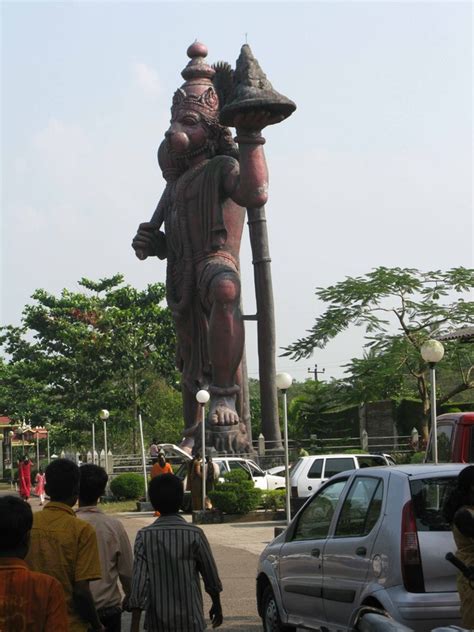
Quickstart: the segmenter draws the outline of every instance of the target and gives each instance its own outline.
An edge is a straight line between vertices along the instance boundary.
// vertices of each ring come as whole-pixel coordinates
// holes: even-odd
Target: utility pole
[[[318,370],[318,366],[316,363],[314,366],[314,369],[308,368],[308,373],[310,373],[314,375],[314,379],[317,383],[318,381],[318,374],[324,374],[325,372],[325,368]]]

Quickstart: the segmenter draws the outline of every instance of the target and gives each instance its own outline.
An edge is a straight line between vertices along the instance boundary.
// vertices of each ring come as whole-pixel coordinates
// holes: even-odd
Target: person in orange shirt
[[[101,579],[102,573],[95,530],[90,524],[78,518],[72,508],[78,499],[80,474],[79,467],[68,459],[56,459],[46,467],[46,483],[45,490],[51,501],[46,504],[43,510],[34,514],[30,546],[26,560],[33,570],[44,572],[54,577],[62,584],[68,609],[70,632],[104,632],[105,629],[99,619],[89,585],[90,581]]]
[[[150,473],[151,479],[155,478],[157,476],[168,473],[172,474],[173,472],[171,465],[166,461],[165,453],[161,450],[159,451],[157,460],[154,464],[152,468]]]
[[[16,496],[0,497],[0,632],[69,632],[67,609],[62,585],[55,579],[45,574],[31,571],[24,560],[28,549],[30,533],[33,522],[33,514],[30,506]]]
[[[152,480],[156,477],[165,474],[174,474],[171,466],[166,460],[165,454],[163,450],[158,451],[158,456],[151,469],[150,476]],[[159,517],[160,515],[159,511],[155,511],[154,514],[155,517]]]

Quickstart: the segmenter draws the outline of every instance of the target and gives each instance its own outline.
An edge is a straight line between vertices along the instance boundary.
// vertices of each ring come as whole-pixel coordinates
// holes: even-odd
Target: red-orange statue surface
[[[182,374],[182,388],[186,443],[191,446],[199,433],[200,414],[195,396],[198,389],[209,389],[210,397],[206,443],[220,451],[249,452],[249,438],[239,410],[242,378],[241,364],[244,346],[244,327],[241,306],[239,251],[247,208],[262,208],[267,199],[268,176],[261,133],[263,128],[284,118],[280,113],[251,109],[233,114],[233,125],[237,128],[236,144],[229,129],[219,122],[221,104],[232,89],[232,71],[226,63],[211,67],[206,62],[207,48],[196,41],[187,51],[191,60],[181,74],[186,81],[174,94],[171,111],[171,123],[158,152],[158,160],[167,184],[151,221],[140,225],[132,244],[139,259],[154,256],[167,260],[167,302],[173,314],[177,333],[177,365]]]

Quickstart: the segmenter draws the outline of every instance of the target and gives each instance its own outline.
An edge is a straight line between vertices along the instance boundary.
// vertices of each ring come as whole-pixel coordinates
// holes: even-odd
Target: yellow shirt
[[[70,632],[87,632],[89,625],[79,617],[74,608],[72,596],[75,582],[86,580],[92,581],[101,578],[101,570],[96,535],[92,526],[77,518],[71,507],[59,502],[48,502],[43,510],[34,514],[29,552],[26,560],[32,570],[45,573],[57,579],[63,587],[68,608]]]

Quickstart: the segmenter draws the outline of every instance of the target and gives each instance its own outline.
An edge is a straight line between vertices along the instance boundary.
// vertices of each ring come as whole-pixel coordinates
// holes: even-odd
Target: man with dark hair
[[[42,511],[35,513],[31,535],[31,542],[27,560],[33,570],[45,572],[55,578],[61,583],[65,593],[69,616],[69,628],[71,632],[103,631],[104,629],[98,617],[88,582],[101,578],[101,570],[96,535],[92,526],[77,518],[72,508],[77,500],[79,489],[79,467],[74,463],[66,459],[57,459],[46,467],[46,481],[45,490],[50,499]]]
[[[32,527],[33,517],[30,506],[15,496],[0,497],[0,631],[5,632],[25,632],[29,631],[46,632],[65,632],[69,630],[66,604],[62,587],[56,579],[42,573],[32,572],[24,560],[28,550],[30,532]]]
[[[135,543],[133,576],[129,607],[132,611],[132,621],[131,632],[139,632],[141,609],[146,611],[145,628],[151,631],[169,632],[173,631],[202,632],[206,626],[204,616],[199,574],[203,579],[206,591],[212,599],[212,606],[209,613],[213,628],[220,626],[223,620],[220,598],[222,586],[211,550],[205,534],[199,527],[188,523],[178,513],[184,494],[182,482],[174,474],[164,474],[153,479],[149,485],[149,497],[153,507],[162,514],[154,523],[138,532]]]
[[[121,594],[117,583],[119,579],[127,601],[130,592],[133,562],[131,546],[124,527],[120,521],[103,513],[97,506],[98,501],[105,491],[108,479],[105,469],[93,464],[84,464],[80,469],[79,508],[76,512],[77,516],[89,523],[95,528],[98,543],[100,559],[102,570],[102,579],[90,583],[91,591],[99,617],[107,632],[121,632]]]

